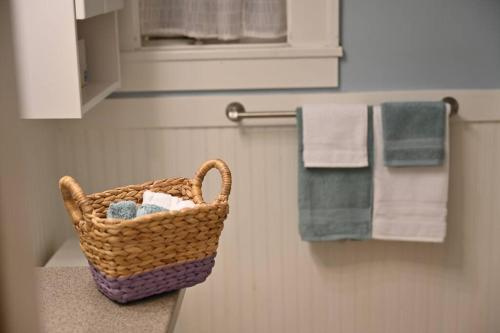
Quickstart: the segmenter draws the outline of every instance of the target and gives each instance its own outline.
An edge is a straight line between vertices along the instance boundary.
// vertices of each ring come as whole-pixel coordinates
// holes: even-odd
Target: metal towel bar
[[[241,103],[237,102],[231,102],[226,108],[226,116],[230,121],[238,122],[243,119],[250,118],[288,118],[297,116],[295,111],[267,111],[251,112],[247,112],[245,108]],[[447,104],[451,107],[450,117],[458,114],[459,107],[459,103],[455,98],[451,97],[446,97],[441,100]]]

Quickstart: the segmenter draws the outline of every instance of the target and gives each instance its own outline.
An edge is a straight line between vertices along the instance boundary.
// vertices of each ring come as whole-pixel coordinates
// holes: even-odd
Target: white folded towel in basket
[[[166,209],[170,211],[183,209],[184,208],[193,208],[195,205],[193,201],[189,200],[183,200],[177,197],[167,194],[159,192],[145,191],[143,195],[143,204],[148,205],[155,205]]]

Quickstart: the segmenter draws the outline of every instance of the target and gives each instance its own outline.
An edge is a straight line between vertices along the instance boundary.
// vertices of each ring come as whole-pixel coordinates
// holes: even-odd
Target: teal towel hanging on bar
[[[391,167],[420,166],[437,166],[443,164],[445,149],[446,107],[444,102],[414,102],[382,103],[382,119],[384,146],[384,165]]]
[[[352,239],[357,240],[371,239],[372,185],[373,143],[372,108],[370,106],[368,113],[368,150],[369,166],[358,168],[305,168],[302,156],[303,147],[302,132],[302,109],[297,110],[298,145],[299,149],[298,156],[298,175],[299,229],[301,238],[305,241],[322,241]]]

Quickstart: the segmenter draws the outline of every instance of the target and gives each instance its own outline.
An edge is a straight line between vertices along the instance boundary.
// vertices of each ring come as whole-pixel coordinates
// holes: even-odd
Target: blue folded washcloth
[[[446,110],[444,102],[407,102],[403,103],[382,103],[382,120],[384,145],[384,162],[386,166],[398,167],[411,166],[434,166],[443,164],[445,152],[445,146]]]
[[[121,201],[115,202],[110,204],[107,211],[107,218],[118,219],[123,219],[127,220],[132,219],[136,217],[137,207],[135,201]]]
[[[168,211],[168,209],[162,207],[157,205],[151,204],[143,204],[137,209],[137,213],[136,215],[137,217],[141,216],[155,213],[164,211]]]
[[[372,110],[369,107],[367,129],[368,127],[367,140],[368,158],[369,166],[357,168],[305,168],[302,156],[303,147],[302,132],[302,109],[297,110],[297,116],[299,155],[298,167],[299,211],[299,230],[302,239],[306,241],[321,241],[351,239],[361,240],[371,238],[372,183],[373,147]]]

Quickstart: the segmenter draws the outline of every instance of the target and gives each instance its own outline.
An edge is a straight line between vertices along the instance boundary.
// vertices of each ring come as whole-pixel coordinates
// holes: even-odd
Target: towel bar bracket
[[[451,109],[450,112],[450,116],[454,116],[458,114],[459,108],[459,104],[457,100],[453,97],[447,96],[442,99],[443,102],[448,104],[449,105]]]
[[[243,104],[236,102],[231,102],[226,108],[226,117],[230,120],[234,122],[238,122],[243,119],[254,118],[290,118],[296,116],[296,111],[269,111],[251,112],[247,112]],[[455,98],[447,96],[441,100],[449,105],[451,110],[449,115],[452,116],[458,114],[459,106],[458,102]]]

